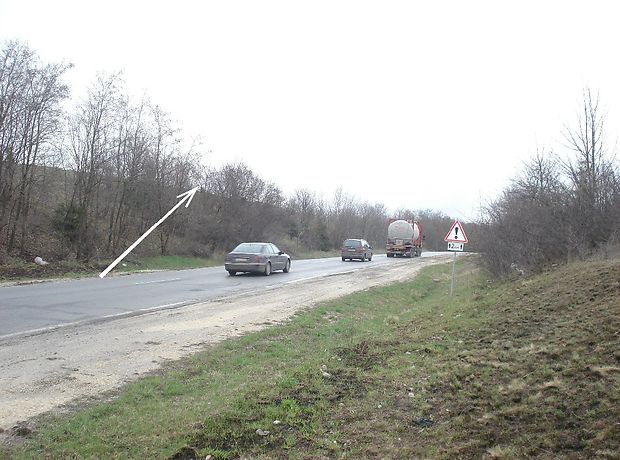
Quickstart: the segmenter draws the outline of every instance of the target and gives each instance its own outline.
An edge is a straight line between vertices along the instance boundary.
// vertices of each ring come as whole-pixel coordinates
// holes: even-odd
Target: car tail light
[[[261,257],[257,255],[255,257],[254,255],[253,262],[258,263],[261,261]]]

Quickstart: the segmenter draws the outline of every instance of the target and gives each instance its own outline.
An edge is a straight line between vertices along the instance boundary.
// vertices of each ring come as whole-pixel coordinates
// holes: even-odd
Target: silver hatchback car
[[[225,263],[225,268],[232,277],[239,272],[253,272],[262,273],[268,277],[274,270],[281,270],[286,273],[290,272],[291,264],[291,259],[289,255],[282,251],[275,245],[271,243],[259,242],[253,242],[249,243],[241,243],[226,256]]]

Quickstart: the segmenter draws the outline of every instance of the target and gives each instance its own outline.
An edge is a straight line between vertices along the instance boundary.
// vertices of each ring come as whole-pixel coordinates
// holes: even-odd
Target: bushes
[[[565,136],[568,145],[573,152],[573,158],[563,159],[553,154],[540,154],[526,164],[523,171],[504,192],[501,197],[487,207],[483,228],[482,249],[484,262],[491,272],[497,275],[505,275],[516,267],[523,270],[536,271],[551,263],[585,256],[597,251],[619,236],[620,220],[620,178],[616,161],[604,144],[603,121],[599,111],[599,102],[587,89],[584,93],[583,112],[575,129],[566,131]]]

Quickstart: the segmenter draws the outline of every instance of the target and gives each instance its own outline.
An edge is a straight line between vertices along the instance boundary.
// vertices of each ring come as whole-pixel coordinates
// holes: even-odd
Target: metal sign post
[[[449,232],[445,235],[444,241],[448,242],[448,251],[452,251],[454,253],[453,260],[452,275],[451,279],[450,292],[450,297],[453,297],[455,275],[456,253],[464,251],[464,244],[468,243],[468,239],[462,226],[457,219],[452,226]]]
[[[452,273],[450,289],[450,297],[454,296],[453,295],[454,283],[455,273],[456,253],[455,251],[453,254],[453,262]]]

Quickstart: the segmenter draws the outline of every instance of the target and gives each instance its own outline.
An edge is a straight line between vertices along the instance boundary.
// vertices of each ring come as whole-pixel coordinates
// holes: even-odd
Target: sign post
[[[450,297],[454,296],[453,295],[454,284],[455,274],[456,253],[457,252],[454,252],[453,257],[453,261],[452,272],[450,290]]]
[[[449,231],[446,235],[444,239],[448,244],[448,251],[452,251],[454,254],[453,261],[451,282],[450,291],[450,295],[452,298],[454,287],[455,269],[456,257],[456,253],[464,251],[464,244],[468,243],[468,239],[460,222],[456,220]]]

